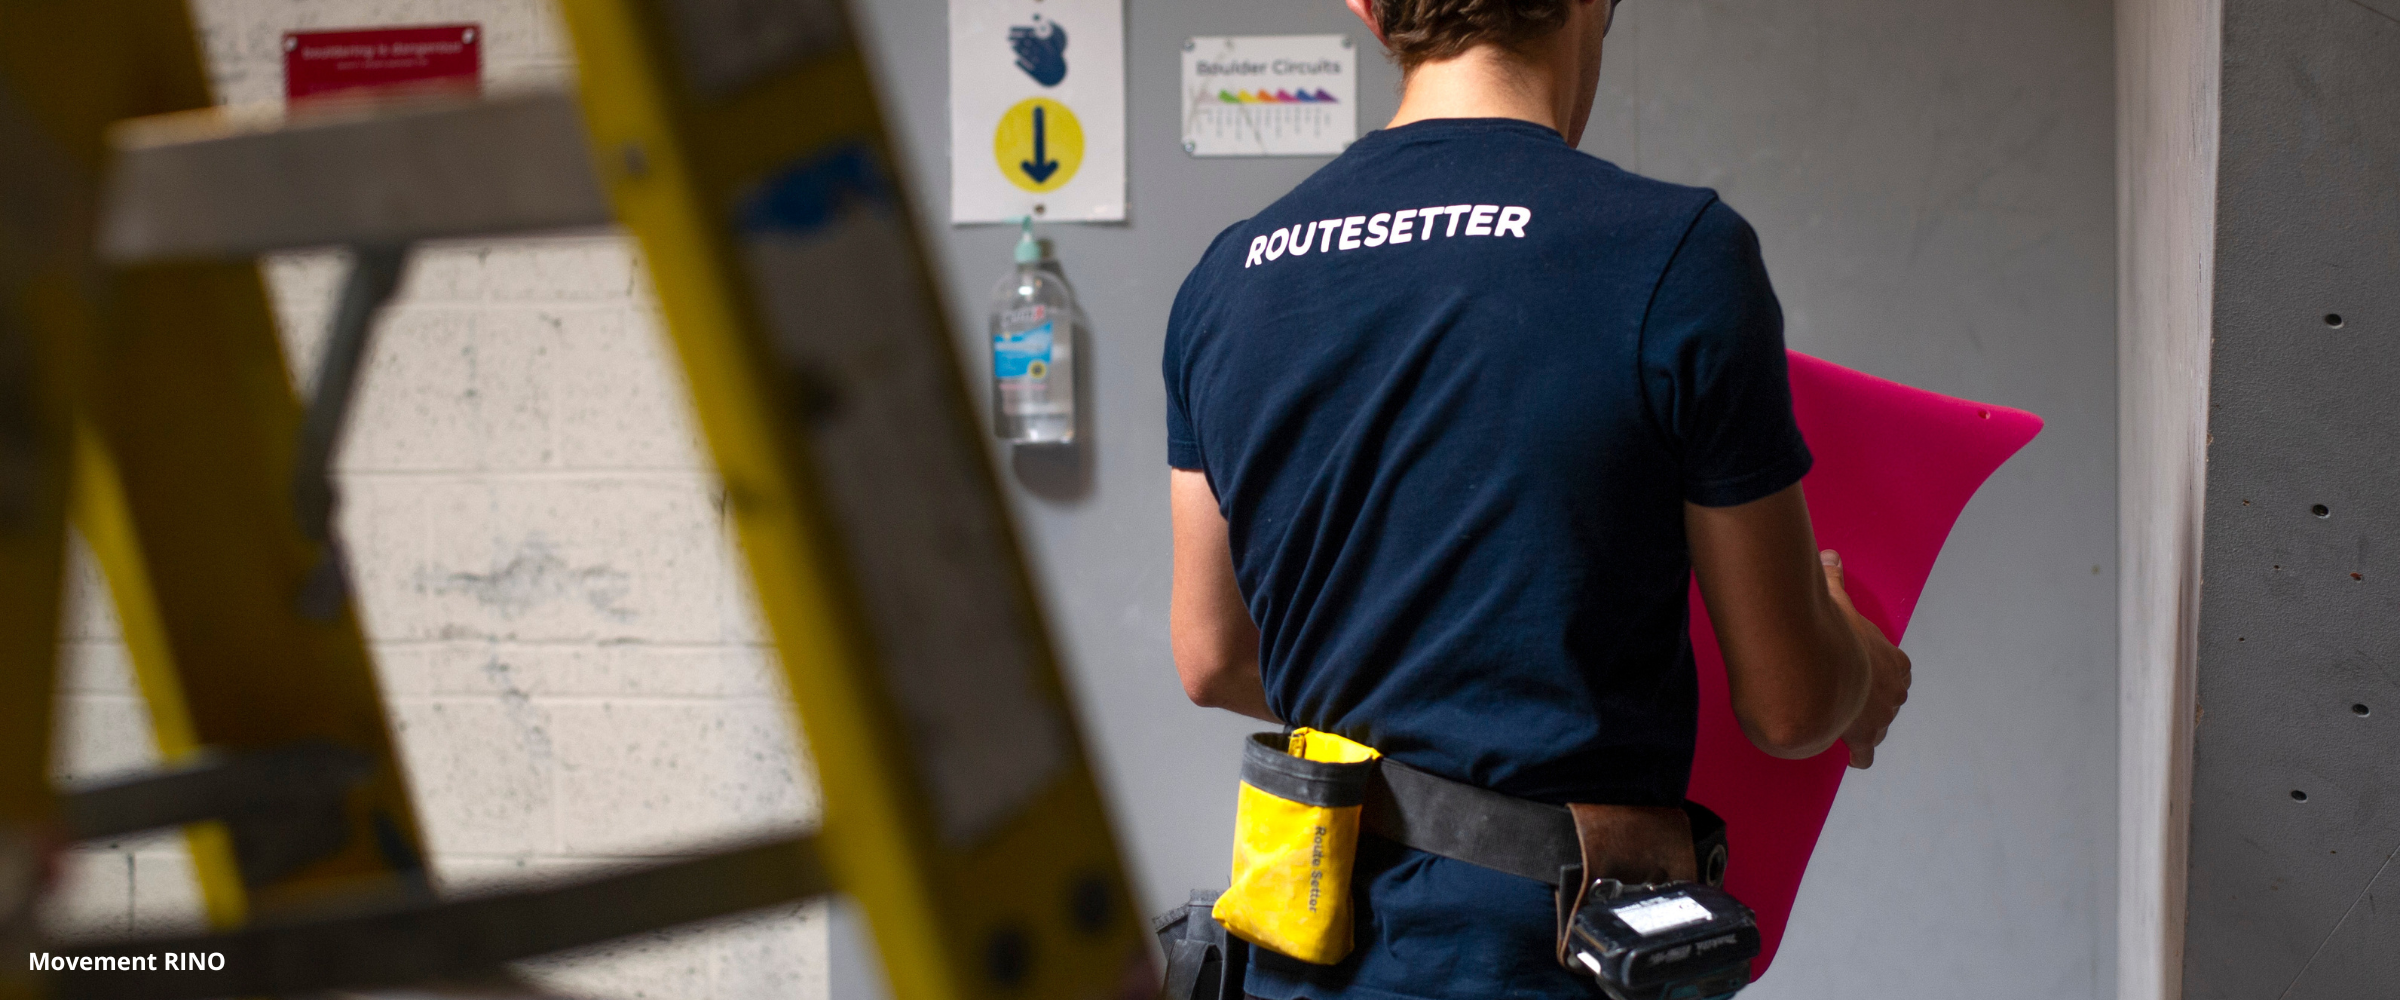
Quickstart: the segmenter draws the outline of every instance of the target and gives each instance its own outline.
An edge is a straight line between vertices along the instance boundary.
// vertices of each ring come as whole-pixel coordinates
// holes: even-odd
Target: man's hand
[[[1866,702],[1842,738],[1850,752],[1850,767],[1864,769],[1872,766],[1877,746],[1885,739],[1889,727],[1907,698],[1912,681],[1912,663],[1907,654],[1893,645],[1878,627],[1858,612],[1847,593],[1839,554],[1831,549],[1819,553],[1828,592],[1843,614],[1867,657],[1871,679]]]

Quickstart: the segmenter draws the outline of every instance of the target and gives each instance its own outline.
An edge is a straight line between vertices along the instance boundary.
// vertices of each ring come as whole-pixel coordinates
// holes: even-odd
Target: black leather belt
[[[1415,849],[1556,886],[1581,868],[1583,856],[1575,820],[1567,807],[1519,798],[1435,775],[1383,757],[1368,785],[1362,812],[1362,830]],[[1720,886],[1728,855],[1723,820],[1706,807],[1687,801],[1701,881]]]

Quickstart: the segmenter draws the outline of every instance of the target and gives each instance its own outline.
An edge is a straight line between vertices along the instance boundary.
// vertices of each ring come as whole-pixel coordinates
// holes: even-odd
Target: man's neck
[[[1408,73],[1401,103],[1388,127],[1397,127],[1420,120],[1442,118],[1510,118],[1528,121],[1563,132],[1555,75],[1537,61],[1485,44],[1449,59],[1422,63]]]
[[[1533,122],[1567,135],[1566,120],[1578,102],[1571,92],[1575,75],[1571,68],[1555,66],[1562,52],[1513,53],[1494,45],[1481,45],[1449,59],[1422,63],[1407,74],[1401,106],[1387,127],[1394,128],[1420,120],[1446,118],[1508,118]]]

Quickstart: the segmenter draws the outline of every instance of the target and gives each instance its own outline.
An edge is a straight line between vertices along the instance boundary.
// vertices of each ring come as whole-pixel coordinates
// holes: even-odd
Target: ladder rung
[[[608,225],[613,217],[593,174],[579,111],[571,93],[534,91],[479,99],[436,97],[343,106],[288,116],[252,109],[213,109],[133,119],[115,125],[100,249],[120,264],[173,259],[247,257],[276,250],[333,245],[399,245],[414,241]]]
[[[801,835],[633,871],[510,893],[437,902],[419,901],[311,921],[266,924],[208,935],[82,942],[35,953],[62,957],[222,953],[221,969],[173,972],[50,973],[42,994],[53,1000],[187,1000],[381,989],[472,977],[511,962],[665,928],[806,900],[831,890],[813,835]]]
[[[357,991],[335,991],[325,995],[325,1000],[595,1000],[588,995],[559,993],[510,973],[500,973],[463,981],[448,981],[388,989]]]
[[[267,884],[339,850],[349,837],[343,802],[352,788],[373,774],[373,758],[330,742],[308,741],[269,750],[230,755],[208,752],[158,771],[92,783],[60,794],[61,815],[70,838],[92,840],[210,820],[223,820],[231,835],[234,855],[245,885]],[[422,862],[403,847],[394,859],[396,869],[414,872]]]
[[[213,819],[230,819],[305,803],[338,802],[348,789],[371,773],[373,761],[365,755],[333,744],[312,742],[266,751],[235,755],[208,753],[161,770],[94,782],[62,791],[60,802],[62,817],[72,839],[100,839]]]

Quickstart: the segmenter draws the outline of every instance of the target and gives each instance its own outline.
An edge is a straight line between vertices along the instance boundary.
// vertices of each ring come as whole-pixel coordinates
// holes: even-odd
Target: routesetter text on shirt
[[[1532,211],[1520,206],[1457,204],[1320,220],[1273,231],[1252,240],[1243,266],[1247,268],[1284,257],[1392,245],[1461,235],[1461,218],[1465,236],[1512,236],[1524,239]]]

